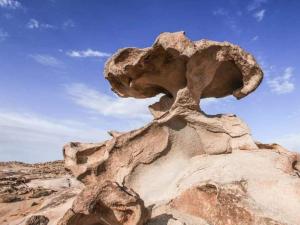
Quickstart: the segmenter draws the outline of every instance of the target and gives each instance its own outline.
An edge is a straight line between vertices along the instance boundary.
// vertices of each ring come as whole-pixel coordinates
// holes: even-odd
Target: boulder
[[[32,216],[27,220],[25,225],[47,225],[49,221],[50,220],[46,217],[42,215],[34,215],[36,216]]]
[[[102,185],[95,184],[87,187],[79,194],[71,209],[69,209],[57,225],[92,225],[99,224],[103,225],[110,224],[119,225],[117,224],[132,225],[142,225],[148,220],[148,212],[145,208],[143,202],[138,195],[128,188],[119,186],[118,184],[107,181]]]

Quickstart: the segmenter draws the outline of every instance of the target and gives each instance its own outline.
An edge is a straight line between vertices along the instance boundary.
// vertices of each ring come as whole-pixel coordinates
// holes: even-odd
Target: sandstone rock
[[[105,201],[94,195],[91,186],[100,191],[105,189],[104,182],[116,182],[135,191],[143,201],[150,217],[138,220],[149,225],[296,225],[300,225],[300,193],[299,154],[293,153],[276,144],[271,145],[254,142],[248,126],[234,115],[207,115],[199,109],[199,99],[209,97],[221,97],[232,94],[239,99],[254,91],[261,82],[263,74],[253,57],[239,47],[226,42],[222,43],[204,40],[193,42],[186,38],[183,32],[164,33],[159,36],[152,47],[143,49],[131,48],[121,49],[106,62],[105,77],[109,80],[113,91],[122,97],[147,98],[161,93],[165,94],[149,108],[154,117],[153,121],[142,128],[125,133],[111,132],[112,139],[96,144],[70,143],[64,146],[65,167],[87,186],[79,200],[77,205],[90,205],[91,201]],[[76,221],[76,225],[96,223],[96,219],[89,219],[94,213],[82,208],[76,210],[76,202],[66,215],[62,221]],[[108,224],[127,224],[118,220],[106,219]],[[98,211],[98,218],[112,218]],[[129,218],[133,213],[123,211],[123,217]],[[87,196],[87,204],[83,203],[82,196]],[[115,200],[110,200],[110,208]],[[98,224],[106,224],[99,220]]]
[[[200,99],[210,97],[222,97],[233,94],[238,99],[242,98],[255,90],[262,80],[263,75],[262,71],[252,56],[238,46],[225,42],[218,42],[206,40],[192,41],[186,37],[184,32],[166,33],[159,34],[152,47],[142,49],[136,48],[129,48],[121,49],[107,61],[105,69],[105,76],[109,81],[112,87],[112,90],[122,97],[126,97],[145,98],[154,96],[160,93],[164,93],[165,95],[161,102],[152,107],[152,111],[166,111],[172,107],[184,104],[185,107],[198,108]],[[154,116],[159,116],[158,113],[154,113]]]
[[[41,215],[35,215],[37,216],[32,216],[27,220],[25,225],[47,225],[49,221],[50,220],[46,217]]]
[[[89,186],[81,192],[74,203],[72,208],[68,211],[58,224],[59,225],[82,225],[109,224],[140,225],[144,224],[148,218],[148,213],[144,206],[143,202],[136,193],[129,189],[119,186],[118,184],[107,181],[102,185],[97,185]]]
[[[130,179],[132,171],[140,165],[154,163],[159,158],[169,153],[174,154],[185,159],[198,155],[205,154],[216,154],[229,153],[236,149],[245,150],[258,149],[251,137],[248,127],[237,117],[230,115],[223,115],[208,117],[196,111],[185,111],[166,121],[155,121],[140,129],[127,133],[116,136],[110,140],[99,144],[89,144],[73,143],[67,144],[64,148],[65,166],[69,170],[80,180],[86,183],[90,183],[101,180],[114,180],[122,184],[125,179]]]
[[[189,164],[181,171],[172,176],[172,180],[164,181],[164,179],[155,179],[156,184],[144,186],[140,184],[149,182],[149,174],[154,168],[145,167],[140,172],[144,175],[144,179],[140,178],[139,182],[129,184],[140,196],[145,202],[145,206],[156,205],[152,210],[151,220],[148,222],[152,225],[152,221],[169,214],[167,222],[158,224],[168,224],[168,221],[172,219],[183,224],[253,225],[270,224],[282,225],[280,224],[298,225],[300,220],[300,216],[298,212],[300,208],[300,180],[295,171],[287,171],[286,168],[291,166],[292,162],[288,160],[288,156],[279,153],[261,149],[253,151],[235,151],[230,154],[222,155],[197,156],[192,158]],[[167,175],[160,167],[152,177],[162,176],[164,178],[171,175]],[[278,161],[285,162],[278,165]],[[160,190],[159,187],[165,187]]]
[[[192,43],[181,31],[176,33],[164,33],[159,36],[152,47],[143,49],[130,48],[122,49],[108,60],[105,69],[105,77],[109,80],[113,90],[122,97],[134,97],[139,98],[150,97],[160,93],[165,93],[158,102],[152,105],[150,109],[155,118],[153,122],[139,129],[126,133],[111,132],[112,139],[102,143],[91,144],[71,143],[64,147],[65,166],[80,180],[87,184],[107,180],[112,180],[122,183],[129,179],[133,170],[143,164],[151,164],[166,154],[175,152],[183,158],[189,158],[193,156],[205,154],[220,154],[229,153],[235,150],[253,150],[258,148],[251,137],[249,127],[234,115],[224,115],[208,116],[199,110],[199,99],[207,97],[221,97],[232,94],[239,98],[243,97],[255,90],[262,78],[263,73],[252,56],[237,46],[231,44],[204,40]]]

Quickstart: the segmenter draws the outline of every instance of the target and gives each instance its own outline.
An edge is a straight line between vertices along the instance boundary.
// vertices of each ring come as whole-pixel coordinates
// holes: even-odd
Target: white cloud
[[[34,19],[30,19],[30,20],[27,24],[27,28],[32,29],[38,29],[39,27],[39,22],[38,21]]]
[[[255,35],[257,36],[255,36],[250,40],[254,41],[257,41],[259,38],[259,36]]]
[[[62,146],[66,143],[72,141],[77,141],[90,142],[101,141],[109,136],[105,132],[78,122],[66,120],[58,120],[47,118],[31,114],[25,114],[10,112],[6,112],[0,111],[0,161],[15,160],[19,160],[31,162],[47,161],[57,159],[62,159]]]
[[[266,81],[271,89],[272,92],[279,94],[283,94],[292,92],[295,88],[295,86],[292,80],[294,69],[293,67],[287,67],[282,75],[277,76],[273,78],[268,78],[270,79]]]
[[[57,67],[62,67],[63,65],[63,63],[54,57],[49,55],[43,54],[34,54],[29,56],[36,61],[38,63],[46,66]]]
[[[267,3],[268,0],[252,0],[250,4],[248,5],[247,9],[248,11],[252,11],[257,9],[261,7],[262,4]]]
[[[109,57],[110,55],[109,53],[101,52],[102,51],[93,50],[89,48],[89,49],[82,51],[73,50],[66,53],[68,56],[76,58],[80,58],[95,57],[103,58],[104,57]]]
[[[127,118],[148,121],[151,117],[148,107],[151,103],[152,104],[157,101],[159,97],[157,97],[146,99],[122,98],[115,96],[111,96],[88,87],[81,83],[74,83],[66,86],[66,90],[68,94],[75,103],[80,106],[85,108],[94,113],[99,114],[103,116],[109,116],[119,118]]]
[[[41,23],[35,19],[30,19],[26,26],[29,29],[38,29],[42,28],[47,29],[55,29],[56,27],[52,25],[44,23]]]
[[[7,40],[5,39],[9,36],[7,32],[3,31],[0,27],[0,42],[5,41],[3,40]]]
[[[19,1],[13,0],[0,0],[0,7],[10,9],[16,9],[21,7],[21,3]]]
[[[253,14],[253,16],[258,22],[262,21],[265,15],[266,10],[264,9],[261,10]]]
[[[131,121],[136,120],[136,126],[140,126],[151,120],[153,118],[149,111],[148,106],[156,102],[158,102],[161,95],[152,98],[142,99],[127,98],[123,98],[116,96],[111,96],[89,87],[84,84],[80,83],[74,83],[65,86],[67,94],[68,94],[73,102],[82,107],[88,110],[93,113],[103,116],[111,117],[121,119],[127,119]],[[213,109],[223,110],[229,103],[235,102],[235,98],[232,96],[228,96],[221,98],[206,98],[201,100],[201,108],[205,111],[210,111]]]

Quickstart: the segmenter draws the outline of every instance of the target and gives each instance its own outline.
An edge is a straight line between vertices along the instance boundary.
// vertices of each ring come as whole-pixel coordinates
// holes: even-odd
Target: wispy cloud
[[[238,23],[236,17],[241,15],[239,15],[240,12],[233,14],[235,13],[228,13],[230,12],[222,8],[218,8],[211,13],[215,16],[223,17],[222,18],[222,22],[231,30],[235,33],[238,34],[240,34],[242,30],[241,29],[239,25],[238,27]]]
[[[295,88],[295,86],[292,80],[294,69],[293,67],[287,67],[284,71],[282,75],[279,75],[272,78],[269,78],[267,81],[268,84],[271,89],[271,91],[277,94],[283,94],[292,92]]]
[[[225,16],[223,15],[228,15],[228,11],[222,8],[219,8],[213,11],[213,15],[217,16],[218,15]]]
[[[268,0],[252,0],[248,6],[247,5],[247,10],[250,11],[256,10],[256,9],[260,8],[263,4],[268,2]]]
[[[82,141],[86,142],[95,141],[100,141],[108,137],[105,131],[99,130],[82,123],[70,120],[59,120],[51,118],[46,118],[39,115],[0,111],[0,161],[13,160],[19,160],[32,162],[60,159],[62,158],[62,146],[69,141]]]
[[[26,26],[29,29],[42,29],[40,28],[47,29],[56,29],[56,27],[52,25],[45,23],[40,23],[38,20],[34,19],[30,19]]]
[[[253,17],[259,22],[263,20],[265,15],[266,10],[265,9],[261,9],[263,10],[260,10],[257,12],[253,14]]]
[[[27,28],[32,29],[38,29],[39,27],[39,22],[38,21],[34,19],[30,19],[30,20],[27,24]]]
[[[0,0],[0,7],[10,9],[14,9],[21,8],[21,3],[19,1],[15,0]]]
[[[36,62],[45,66],[56,67],[62,67],[64,65],[61,61],[54,57],[50,55],[42,54],[32,54],[34,55],[29,55],[30,57],[36,61]]]
[[[71,57],[78,58],[82,58],[95,57],[102,58],[109,57],[111,54],[108,53],[95,50],[88,48],[90,49],[80,51],[78,50],[72,50],[67,52],[66,54]]]
[[[74,84],[66,85],[66,93],[70,96],[74,103],[92,112],[103,116],[107,116],[119,118],[129,118],[134,119],[149,120],[151,117],[148,108],[149,105],[154,103],[154,102],[158,101],[158,97],[147,99],[122,98],[115,96],[111,96],[101,92],[93,89],[81,83],[76,83]]]
[[[251,40],[253,41],[257,41],[259,38],[259,36],[258,35],[254,36]]]
[[[1,42],[7,39],[8,35],[9,36],[7,32],[3,31],[0,27],[0,42]]]
[[[67,28],[71,28],[75,27],[75,24],[73,20],[69,19],[65,21],[64,21],[62,25],[62,27],[66,29]]]

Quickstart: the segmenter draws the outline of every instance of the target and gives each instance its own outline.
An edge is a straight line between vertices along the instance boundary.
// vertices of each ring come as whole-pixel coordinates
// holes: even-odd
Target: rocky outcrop
[[[119,184],[108,181],[101,185],[95,184],[84,189],[78,196],[71,209],[69,209],[65,215],[57,225],[79,225],[83,224],[87,225],[104,224],[113,224],[136,225],[142,225],[148,220],[148,212],[144,206],[143,202],[136,193],[129,189],[117,185]]]
[[[16,162],[10,162],[0,163],[0,224],[3,225],[56,225],[59,220],[71,206],[74,199],[82,189],[83,185],[73,177],[69,173],[65,171],[63,161],[54,161],[54,162],[31,164]]]
[[[151,225],[213,225],[287,225],[300,224],[300,202],[299,155],[288,151],[277,145],[268,145],[253,141],[250,131],[246,124],[234,115],[206,115],[199,107],[200,99],[210,97],[221,97],[232,95],[239,99],[244,97],[256,89],[262,80],[263,73],[253,57],[239,47],[226,42],[218,42],[203,40],[194,42],[188,39],[183,32],[160,34],[152,47],[143,49],[133,48],[121,49],[107,61],[105,69],[105,76],[109,81],[114,92],[123,97],[145,98],[163,94],[159,101],[149,107],[154,119],[151,123],[139,129],[125,133],[110,132],[112,139],[101,143],[87,144],[73,142],[64,146],[65,167],[87,186],[82,196],[88,195],[88,206],[93,199],[105,206],[100,196],[94,196],[90,186],[105,193],[105,184],[109,182],[133,190],[137,199],[143,203],[148,212],[149,219],[144,212],[144,219],[139,218],[140,223]],[[72,210],[65,215],[64,221],[70,221],[76,216],[76,225],[84,224],[96,214],[101,218],[106,218],[107,223],[96,221],[100,224],[137,224],[137,222],[128,223],[119,219],[111,220],[104,210],[95,210],[93,206],[91,211],[76,207],[87,203],[79,197],[79,203],[74,203]],[[114,200],[110,200],[110,212],[115,215],[113,207]],[[136,214],[129,210],[126,217]]]
[[[196,111],[187,111],[180,113],[168,120],[157,120],[140,129],[127,133],[121,134],[104,143],[94,144],[69,143],[64,148],[65,165],[77,178],[85,183],[91,183],[103,180],[113,180],[122,183],[131,179],[131,175],[135,169],[143,165],[153,163],[162,156],[176,154],[182,158],[187,160],[192,157],[205,154],[217,154],[230,153],[234,150],[253,150],[258,148],[252,139],[248,127],[240,119],[233,115],[221,115],[208,117]]]
[[[252,151],[236,151],[230,154],[224,155],[213,155],[205,157],[198,157],[194,158],[191,164],[185,168],[185,170],[175,177],[174,181],[168,185],[168,194],[164,199],[163,203],[156,204],[152,211],[152,218],[154,219],[165,214],[171,215],[171,217],[182,224],[207,224],[232,225],[291,224],[299,224],[300,218],[297,212],[300,205],[300,199],[299,190],[300,180],[296,171],[292,169],[293,161],[290,161],[288,156],[273,151],[262,149]],[[200,218],[202,222],[197,222]]]
[[[142,49],[136,48],[129,48],[121,49],[107,61],[105,69],[105,77],[110,82],[113,91],[122,97],[128,97],[143,98],[152,97],[161,93],[165,94],[160,102],[151,107],[154,116],[158,117],[171,108],[182,106],[186,108],[198,109],[200,99],[210,97],[223,97],[228,95],[232,95],[239,99],[244,97],[256,89],[262,80],[263,74],[259,66],[251,55],[238,46],[225,42],[218,42],[206,40],[192,41],[186,37],[184,32],[177,32],[173,33],[163,33],[158,36],[152,47]]]

